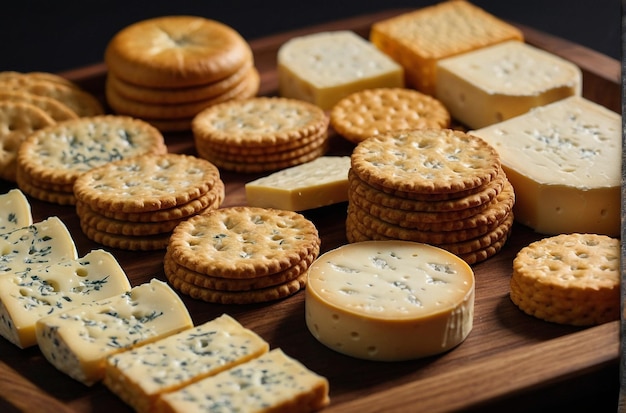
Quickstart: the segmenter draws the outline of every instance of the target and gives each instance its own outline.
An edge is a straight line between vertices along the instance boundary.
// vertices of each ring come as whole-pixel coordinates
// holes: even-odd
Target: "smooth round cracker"
[[[621,275],[620,258],[621,252],[619,239],[597,234],[570,233],[547,237],[534,242],[522,248],[514,258],[510,289],[510,297],[514,304],[526,313],[543,320],[561,324],[583,326],[599,324],[615,320],[620,318],[620,283]]]
[[[394,191],[425,193],[452,193],[481,187],[496,177],[501,167],[499,156],[495,149],[485,141],[475,136],[459,131],[447,129],[425,129],[386,133],[361,142],[353,149],[351,167],[359,178],[373,186],[381,186]]]
[[[106,47],[105,52],[105,63],[110,71],[127,82],[148,87],[166,88],[201,85],[226,78],[252,59],[252,52],[249,45],[238,32],[223,23],[197,16],[165,16],[145,20],[129,25],[115,34]]]
[[[221,208],[202,215],[197,215],[183,222],[174,229],[168,248],[174,261],[189,269],[212,276],[230,278],[252,278],[282,271],[294,265],[312,253],[319,252],[320,240],[317,229],[314,224],[299,213],[268,208],[248,207],[235,207]]]
[[[374,89],[367,89],[353,93],[343,98],[334,105],[330,113],[330,125],[337,133],[351,142],[358,143],[370,137],[393,131],[412,129],[446,128],[450,127],[451,117],[447,109],[440,101],[435,98],[412,89],[400,88],[376,88]]]
[[[148,251],[161,250],[166,249],[169,241],[170,234],[168,233],[154,235],[136,236],[113,234],[98,230],[85,224],[79,220],[82,232],[91,240],[95,242],[111,248],[132,251]]]
[[[173,153],[165,154],[151,154],[138,156],[107,163],[87,171],[77,178],[74,185],[74,193],[77,199],[99,210],[109,210],[135,213],[161,210],[185,204],[209,191],[221,177],[217,167],[204,159],[189,155]]]
[[[269,145],[281,145],[296,141],[311,135],[317,135],[328,128],[328,118],[322,109],[310,103],[294,99],[278,97],[262,97],[253,98],[226,102],[209,107],[198,114],[192,122],[192,131],[196,139],[202,139],[215,145],[251,147],[261,147]]]
[[[25,175],[41,182],[50,182],[60,185],[72,185],[78,176],[91,169],[112,161],[139,155],[153,153],[167,153],[167,148],[163,136],[157,129],[143,121],[129,117],[113,115],[103,115],[92,117],[84,117],[59,123],[33,133],[23,142],[18,153],[17,168],[25,170]]]
[[[41,96],[19,90],[4,90],[0,89],[0,101],[8,101],[29,103],[41,109],[49,115],[54,121],[59,122],[78,118],[78,115],[66,105],[55,99],[45,96]]]
[[[17,156],[19,149],[28,136],[36,131],[56,123],[53,118],[41,109],[29,103],[8,101],[0,101],[0,178],[10,181],[16,182]]]

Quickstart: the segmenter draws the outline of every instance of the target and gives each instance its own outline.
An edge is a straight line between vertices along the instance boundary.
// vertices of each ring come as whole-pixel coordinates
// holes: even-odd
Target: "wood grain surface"
[[[475,266],[476,292],[474,328],[465,342],[448,353],[415,361],[395,363],[371,362],[355,359],[336,353],[317,342],[307,330],[304,321],[304,294],[300,293],[283,300],[266,304],[231,306],[210,304],[183,297],[197,325],[226,312],[266,339],[273,348],[279,347],[314,371],[327,377],[330,383],[331,404],[325,412],[431,412],[457,410],[498,411],[504,408],[509,411],[571,406],[582,407],[587,400],[596,400],[596,411],[601,411],[598,397],[604,397],[604,406],[616,406],[619,381],[619,323],[614,322],[591,328],[580,328],[547,323],[525,315],[508,298],[508,285],[513,258],[520,248],[541,237],[525,227],[516,224],[511,237],[500,254]],[[59,372],[44,359],[37,348],[21,350],[0,338],[0,411],[67,412],[123,412],[132,410],[101,384],[88,388]],[[620,62],[579,46],[522,26],[528,42],[579,64],[584,74],[584,96],[616,111],[620,112]],[[278,47],[291,37],[324,30],[350,29],[367,37],[371,23],[406,10],[391,10],[250,41],[261,76],[261,95],[273,95],[277,89],[276,54]],[[108,249],[115,255],[134,285],[156,278],[165,280],[162,267],[163,251],[136,252]],[[322,252],[346,243],[344,228],[346,205],[341,204],[305,212],[306,216],[317,225],[322,239]],[[99,246],[86,238],[80,230],[74,208],[48,204],[31,199],[35,221],[54,215],[61,217],[72,233],[81,256]],[[103,63],[62,73],[101,98],[106,70]],[[245,204],[244,184],[260,175],[222,172],[227,195],[223,206]],[[165,136],[171,152],[195,154],[190,133],[182,133]],[[331,133],[331,154],[349,154],[353,145]],[[1,182],[0,190],[5,193],[13,185]]]

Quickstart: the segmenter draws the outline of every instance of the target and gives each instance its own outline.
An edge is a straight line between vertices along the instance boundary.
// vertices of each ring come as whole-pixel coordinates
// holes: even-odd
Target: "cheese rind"
[[[514,209],[516,220],[540,233],[555,234],[576,232],[605,234],[611,236],[618,236],[620,232],[621,196],[621,116],[584,98],[575,96],[534,109],[526,114],[471,132],[487,141],[499,152],[503,168],[516,193],[516,203]]]
[[[279,85],[279,94],[284,97],[299,99],[313,103],[326,110],[330,109],[340,99],[350,94],[364,89],[380,87],[404,87],[404,73],[403,68],[365,39],[350,31],[334,31],[332,32],[322,32],[290,39],[280,47],[277,57],[277,66]]]
[[[22,191],[18,189],[12,189],[7,192],[0,195],[0,233],[6,233],[27,226],[32,225],[33,221],[30,203]]]
[[[77,260],[67,259],[49,265],[27,268],[17,273],[0,275],[0,334],[20,348],[24,348],[36,345],[35,326],[37,319],[87,303],[122,293],[131,289],[127,276],[111,253],[102,250],[94,250]]]
[[[305,413],[320,410],[329,403],[327,379],[313,372],[296,360],[288,356],[280,349],[275,349],[255,359],[185,387],[175,392],[165,394],[157,403],[156,413],[184,413],[198,411],[218,413],[235,412],[259,412]]]
[[[251,206],[264,207],[295,211],[302,211],[347,201],[348,195],[348,171],[350,167],[350,156],[324,156],[310,162],[282,170],[246,183],[245,188],[247,204]]]
[[[405,241],[366,241],[345,245],[323,254],[310,266],[305,299],[305,318],[308,329],[317,340],[335,351],[358,358],[385,361],[407,360],[445,352],[460,344],[471,331],[473,324],[474,292],[474,275],[468,264],[458,257],[442,249],[428,245]]]
[[[173,391],[209,376],[216,374],[264,354],[269,350],[269,344],[251,330],[245,328],[229,315],[223,315],[201,325],[146,345],[111,356],[107,360],[104,384],[138,412],[148,412],[153,411],[156,399],[165,393]]]
[[[106,357],[167,336],[192,327],[193,323],[189,313],[179,296],[165,283],[154,278],[150,282],[134,287],[128,292],[114,297],[101,300],[39,319],[36,324],[36,335],[39,348],[46,359],[59,370],[85,385],[93,385],[104,377]]]
[[[436,97],[447,107],[453,118],[471,128],[481,128],[522,114],[534,107],[541,106],[572,96],[580,96],[582,87],[582,72],[576,65],[555,55],[519,41],[509,41],[449,58],[440,60],[437,65]]]

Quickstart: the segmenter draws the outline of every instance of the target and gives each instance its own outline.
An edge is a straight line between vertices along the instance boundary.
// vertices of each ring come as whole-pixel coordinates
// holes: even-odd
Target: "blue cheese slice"
[[[39,348],[46,359],[59,370],[85,385],[93,385],[104,377],[105,366],[107,357],[140,345],[148,343],[192,327],[193,323],[189,313],[179,296],[164,282],[154,279],[149,282],[132,288],[129,292],[114,297],[101,300],[39,319],[36,324],[36,335]]]
[[[104,381],[105,385],[138,412],[154,412],[154,403],[160,395],[173,391],[204,378],[233,367],[266,353],[269,349],[269,344],[252,331],[244,327],[226,313],[219,317],[201,325],[146,345],[108,357]]]
[[[165,394],[157,403],[157,411],[163,413],[211,412],[215,413],[238,412],[262,412],[305,413],[323,409],[329,402],[327,379],[313,372],[296,360],[288,356],[280,349],[275,349],[262,356],[213,376],[209,377],[171,393]]]
[[[76,259],[78,255],[74,241],[69,231],[63,222],[58,217],[54,216],[45,220],[5,233],[0,234],[0,275],[11,273],[15,274],[28,268],[55,263],[64,259]]]
[[[127,276],[112,254],[103,250],[94,250],[77,260],[67,259],[44,266],[28,267],[21,271],[0,276],[0,335],[20,348],[24,348],[36,345],[35,324],[40,318],[87,303],[123,293],[131,288]]]
[[[305,300],[305,317],[307,328],[316,339],[333,350],[357,358],[381,361],[396,361],[424,357],[448,351],[463,342],[472,329],[474,302],[474,273],[466,262],[445,250],[425,244],[406,241],[365,241],[341,246],[320,256],[309,268]]]
[[[247,204],[251,206],[275,208],[294,211],[302,211],[347,201],[348,197],[348,171],[350,167],[350,156],[324,156],[304,164],[282,170],[246,183],[245,188]]]
[[[27,226],[32,225],[33,221],[31,210],[31,206],[28,200],[21,190],[17,189],[12,189],[6,193],[0,195],[0,233],[6,233]]]

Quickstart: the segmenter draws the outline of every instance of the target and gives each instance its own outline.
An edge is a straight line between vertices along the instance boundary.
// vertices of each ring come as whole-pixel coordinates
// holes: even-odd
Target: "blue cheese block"
[[[93,385],[104,377],[106,358],[112,355],[159,339],[192,327],[193,323],[189,313],[179,296],[164,282],[154,279],[149,282],[132,288],[129,292],[114,297],[101,300],[39,319],[36,324],[36,336],[39,347],[45,358],[59,370],[85,385]]]
[[[16,273],[35,266],[48,265],[66,259],[76,259],[78,255],[74,241],[65,224],[57,217],[53,216],[43,221],[5,233],[0,234],[0,274]]]
[[[191,383],[233,367],[266,353],[269,349],[269,344],[251,330],[245,328],[229,315],[224,315],[196,327],[140,347],[108,357],[103,383],[111,390],[138,412],[152,412],[156,399],[162,394],[176,390]]]
[[[6,193],[0,195],[0,233],[6,233],[27,226],[32,225],[33,221],[32,217],[30,204],[26,197],[20,189],[12,189]]]
[[[156,412],[167,413],[210,412],[214,413],[229,412],[259,412],[304,413],[323,409],[329,402],[327,379],[313,372],[296,360],[288,356],[280,349],[274,349],[264,355],[238,366],[185,387],[177,391],[163,395],[158,401]]]
[[[44,266],[29,267],[20,272],[0,275],[0,335],[20,348],[24,348],[36,345],[35,326],[37,319],[84,304],[123,293],[131,288],[128,278],[112,254],[103,250],[95,250],[76,260],[68,259]]]

